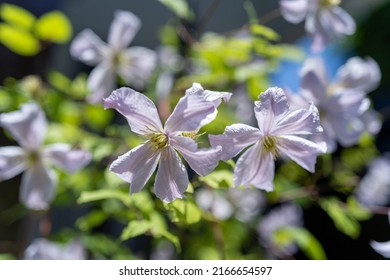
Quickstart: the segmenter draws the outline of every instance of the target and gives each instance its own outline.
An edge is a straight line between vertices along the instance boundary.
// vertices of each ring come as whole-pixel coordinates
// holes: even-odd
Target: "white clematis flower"
[[[22,106],[20,110],[8,113],[4,113],[0,115],[0,125],[11,133],[14,138],[20,145],[20,147],[14,146],[0,147],[0,181],[7,180],[15,176],[24,171],[21,183],[20,196],[20,200],[27,208],[37,210],[43,210],[48,208],[55,195],[56,181],[55,175],[46,165],[50,163],[70,173],[74,172],[86,165],[90,160],[91,157],[89,153],[83,150],[72,150],[70,145],[61,143],[57,144],[53,144],[42,147],[42,143],[47,129],[47,121],[43,112],[37,104],[33,103],[27,103]]]
[[[95,103],[101,102],[103,98],[108,96],[111,91],[115,88],[117,75],[121,77],[127,84],[137,87],[143,87],[145,82],[151,75],[156,63],[156,55],[154,51],[143,47],[127,47],[131,42],[140,28],[141,22],[134,14],[128,11],[117,11],[115,15],[109,31],[108,40],[108,44],[104,43],[92,30],[87,29],[79,33],[72,42],[70,50],[72,56],[90,66],[96,66],[90,74],[87,81],[91,94],[88,98],[88,102]]]
[[[234,124],[227,127],[222,135],[209,135],[210,142],[213,147],[222,146],[222,160],[227,160],[235,156],[245,148],[251,146],[242,154],[237,163],[234,172],[234,183],[235,187],[242,185],[248,187],[252,185],[258,188],[271,192],[274,188],[273,180],[274,176],[274,161],[280,154],[289,157],[310,172],[314,172],[314,168],[317,155],[326,152],[326,144],[320,141],[310,141],[306,137],[314,135],[319,135],[322,131],[320,124],[319,114],[317,108],[312,104],[306,109],[290,111],[287,99],[282,89],[274,87],[259,95],[260,101],[256,102],[254,109],[259,128],[252,127],[244,124]]]
[[[153,173],[159,163],[154,185],[154,190],[157,197],[166,202],[170,202],[178,198],[182,198],[188,184],[188,177],[187,172],[177,152],[181,154],[195,172],[203,176],[214,170],[218,163],[221,152],[221,148],[198,149],[196,142],[193,138],[201,127],[211,122],[217,115],[217,108],[222,99],[226,101],[230,100],[231,93],[215,92],[204,90],[201,85],[195,83],[180,100],[163,127],[158,114],[157,109],[152,101],[144,95],[129,88],[121,88],[113,92],[104,102],[105,109],[113,108],[126,117],[132,131],[147,138],[146,142],[136,147],[120,157],[112,163],[110,170],[115,173],[125,181],[130,183],[130,193],[139,192],[144,186]]]
[[[279,3],[282,16],[288,21],[292,23],[298,23],[305,20],[305,30],[314,37],[314,39],[312,47],[314,51],[320,51],[329,43],[345,35],[352,35],[356,29],[356,25],[354,19],[344,10],[339,5],[342,0],[280,0]]]

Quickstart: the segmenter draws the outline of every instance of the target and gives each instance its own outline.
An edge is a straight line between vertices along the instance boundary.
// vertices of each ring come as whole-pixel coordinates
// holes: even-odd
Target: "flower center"
[[[113,52],[112,52],[111,56],[112,64],[115,66],[119,66],[124,63],[124,57],[123,53],[115,51]]]
[[[158,150],[164,148],[168,146],[168,140],[169,140],[167,135],[163,133],[157,133],[152,137],[151,136],[150,141],[153,146]]]
[[[278,138],[275,136],[270,135],[266,135],[263,139],[263,149],[268,152],[272,154],[274,154],[273,155],[275,159],[280,155],[280,151],[278,145]]]
[[[326,7],[324,8],[328,7],[335,6],[340,4],[342,0],[320,0],[319,2],[321,7]]]
[[[27,160],[28,164],[33,165],[39,160],[40,156],[39,152],[37,151],[30,151],[27,156]]]

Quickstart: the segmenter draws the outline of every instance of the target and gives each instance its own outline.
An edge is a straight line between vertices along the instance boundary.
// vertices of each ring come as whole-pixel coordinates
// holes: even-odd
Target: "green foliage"
[[[66,43],[71,38],[72,34],[72,28],[71,24],[69,20],[62,12],[58,11],[53,11],[45,14],[38,19],[35,25],[35,32],[38,38],[42,40],[57,43]]]
[[[189,5],[188,4],[187,0],[157,0],[164,5],[170,10],[175,13],[177,17],[184,19],[188,21],[192,21],[194,17],[194,15]]]
[[[233,172],[229,170],[217,170],[204,177],[199,178],[200,181],[205,183],[209,186],[216,189],[221,188],[227,188],[232,187],[234,186],[233,181]]]
[[[10,25],[4,24],[0,24],[0,42],[12,51],[18,54],[25,56],[31,56],[35,55],[39,52],[40,48],[39,42],[33,35],[26,31]]]
[[[194,202],[188,199],[184,199],[180,200],[176,200],[171,203],[165,205],[166,209],[169,210],[172,222],[188,225],[196,223],[200,221],[201,220],[202,212]]]
[[[35,22],[36,18],[34,15],[27,10],[15,5],[10,4],[6,3],[4,3],[0,5],[0,16],[6,23],[24,30],[31,30]]]

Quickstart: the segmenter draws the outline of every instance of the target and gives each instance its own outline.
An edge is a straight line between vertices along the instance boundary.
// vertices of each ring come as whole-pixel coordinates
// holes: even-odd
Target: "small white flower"
[[[237,187],[241,185],[248,187],[252,185],[258,188],[271,192],[274,188],[273,180],[274,176],[274,161],[280,154],[289,157],[310,172],[314,172],[316,159],[317,155],[326,152],[326,144],[318,140],[312,141],[307,139],[308,136],[319,135],[322,131],[320,124],[318,109],[312,104],[306,109],[290,111],[285,94],[280,88],[271,88],[259,95],[260,101],[256,101],[254,109],[259,128],[252,127],[244,124],[234,124],[226,127],[224,134],[220,135],[209,135],[209,140],[213,147],[222,146],[222,160],[227,160],[235,156],[245,148],[251,146],[242,154],[237,162],[234,172],[234,185]]]
[[[79,240],[75,240],[65,245],[63,245],[53,242],[47,240],[42,238],[38,238],[33,241],[26,249],[24,253],[24,259],[27,260],[82,260],[86,259],[86,253],[84,248]]]
[[[55,194],[56,180],[55,173],[46,167],[48,162],[70,173],[74,172],[86,165],[90,160],[91,157],[89,153],[83,150],[72,150],[70,145],[62,143],[48,145],[43,147],[42,144],[47,128],[47,121],[43,112],[37,104],[33,103],[27,103],[22,106],[20,110],[8,113],[4,113],[0,115],[0,125],[8,130],[21,147],[14,146],[0,147],[0,181],[7,180],[15,176],[24,171],[22,178],[20,193],[20,201],[28,208],[36,210],[42,210],[47,209]]]
[[[322,50],[327,44],[343,36],[353,34],[356,29],[356,25],[352,17],[344,10],[338,6],[342,0],[279,0],[280,8],[283,17],[288,21],[292,23],[298,23],[305,20],[305,30],[314,37],[313,46],[312,44],[313,50],[318,51]]]
[[[108,44],[104,43],[92,30],[87,29],[79,33],[73,41],[70,50],[72,56],[90,66],[96,66],[88,78],[88,84],[91,94],[88,98],[88,102],[95,103],[101,102],[103,98],[108,96],[115,87],[115,82],[118,74],[128,85],[139,87],[143,87],[145,82],[150,76],[156,64],[156,54],[152,50],[142,47],[127,47],[131,42],[140,28],[141,22],[134,14],[128,11],[117,11],[115,15],[109,31],[108,40]]]
[[[378,253],[385,257],[386,258],[390,258],[390,241],[384,242],[371,241],[370,244],[373,249]],[[389,222],[390,224],[390,211],[388,214]]]
[[[154,103],[144,95],[129,88],[122,88],[114,91],[104,102],[105,108],[113,108],[126,117],[132,131],[147,138],[145,143],[136,147],[120,157],[112,163],[110,170],[115,173],[125,181],[130,183],[130,193],[139,192],[150,178],[159,163],[154,185],[155,194],[163,201],[170,202],[177,198],[182,198],[188,184],[188,177],[187,172],[177,152],[181,154],[195,172],[202,176],[211,172],[218,164],[221,152],[220,148],[198,149],[196,142],[193,138],[201,127],[213,121],[217,114],[217,108],[222,99],[229,101],[231,93],[216,92],[205,90],[200,85],[195,83],[179,101],[174,110],[163,127]]]

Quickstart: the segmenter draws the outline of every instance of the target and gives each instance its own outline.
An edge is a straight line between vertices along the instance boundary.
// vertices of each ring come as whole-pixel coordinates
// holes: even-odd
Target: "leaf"
[[[6,3],[4,3],[0,5],[0,16],[3,20],[5,22],[15,27],[18,27],[27,31],[27,30],[31,29],[34,24],[36,17],[31,13],[27,10],[21,7],[14,5]]]
[[[128,239],[134,237],[144,234],[152,229],[152,225],[149,221],[145,220],[136,220],[134,221],[130,221],[128,225],[122,232],[120,239],[123,241]]]
[[[168,240],[173,243],[177,251],[179,252],[181,251],[181,247],[179,237],[167,231],[163,231],[159,233],[161,233],[162,237],[166,238]]]
[[[174,222],[178,222],[183,223],[187,225],[196,223],[200,221],[202,214],[201,210],[191,201],[189,201],[177,199],[171,203],[167,204],[166,207],[171,211],[172,217],[172,221]]]
[[[56,89],[63,92],[67,92],[70,86],[71,82],[71,80],[67,77],[61,73],[56,71],[53,71],[48,74],[48,82]]]
[[[72,27],[70,22],[68,18],[62,12],[58,11],[53,11],[48,13],[47,13],[40,17],[37,21],[35,27],[35,32],[38,37],[39,38],[45,41],[53,42],[58,43],[65,43],[71,38],[72,34]]]
[[[371,212],[366,208],[360,204],[358,202],[353,196],[350,196],[347,200],[347,204],[349,213],[355,218],[360,221],[367,220],[372,216]]]
[[[272,41],[276,41],[280,39],[280,35],[270,28],[263,25],[257,24],[253,24],[251,25],[250,26],[250,31],[254,34],[263,37],[268,40]]]
[[[211,187],[217,189],[223,187],[231,187],[234,185],[233,180],[233,175],[232,171],[226,170],[217,170],[204,177],[200,177],[199,180],[202,182],[204,182]]]
[[[99,210],[94,210],[96,211],[92,211],[86,215],[79,218],[76,222],[77,227],[82,231],[86,231],[90,230],[95,227],[101,225],[107,218],[107,216],[103,211]]]
[[[127,206],[131,206],[131,198],[128,193],[124,193],[117,190],[112,190],[105,189],[101,190],[93,191],[88,191],[82,192],[78,200],[77,201],[79,204],[97,201],[107,199],[117,199],[119,200]]]
[[[5,24],[0,24],[0,43],[4,44],[8,48],[12,51],[19,55],[26,56],[33,56],[37,54],[40,50],[40,45],[37,39],[33,37],[30,33],[15,27]]]
[[[308,258],[316,260],[322,260],[326,259],[326,255],[321,245],[317,239],[306,229],[301,227],[286,227],[277,230],[274,234],[273,237],[275,243],[282,246],[285,246],[293,242],[296,243],[299,247],[305,254]]]
[[[189,21],[193,20],[194,16],[192,11],[189,6],[186,0],[157,0],[164,5],[170,10],[176,14],[179,18],[185,19]]]

